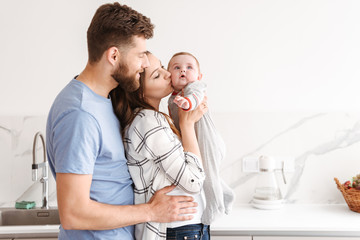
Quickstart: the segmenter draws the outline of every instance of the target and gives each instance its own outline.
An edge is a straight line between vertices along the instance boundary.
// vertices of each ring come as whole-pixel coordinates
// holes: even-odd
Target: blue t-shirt
[[[132,181],[127,167],[123,144],[120,131],[120,124],[113,111],[111,100],[103,97],[95,93],[83,83],[74,78],[59,94],[56,98],[52,106],[48,116],[46,131],[47,154],[51,171],[56,180],[56,173],[90,174],[93,176],[91,185],[90,194],[91,199],[98,202],[116,205],[131,205],[134,203]],[[130,226],[111,230],[98,231],[70,230],[64,230],[60,225],[60,230],[59,239],[115,239],[130,240],[134,239],[134,227]]]

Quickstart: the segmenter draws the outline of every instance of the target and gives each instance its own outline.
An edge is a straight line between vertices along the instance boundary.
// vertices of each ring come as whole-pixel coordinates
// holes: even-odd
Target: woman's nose
[[[166,72],[165,79],[167,80],[171,80],[171,79],[170,76],[171,78],[171,73],[167,71]]]

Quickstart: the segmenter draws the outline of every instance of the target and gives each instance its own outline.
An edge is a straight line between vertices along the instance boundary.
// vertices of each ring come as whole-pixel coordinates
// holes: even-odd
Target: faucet
[[[32,175],[32,181],[37,181],[38,179],[38,168],[42,168],[42,179],[41,177],[40,181],[42,184],[42,209],[49,209],[48,201],[49,197],[48,195],[49,191],[48,180],[48,163],[46,159],[46,155],[45,144],[44,138],[41,132],[37,132],[35,135],[33,145],[33,154]],[[37,140],[40,136],[41,142],[42,140],[43,154],[43,162],[41,163],[36,163],[36,154]]]

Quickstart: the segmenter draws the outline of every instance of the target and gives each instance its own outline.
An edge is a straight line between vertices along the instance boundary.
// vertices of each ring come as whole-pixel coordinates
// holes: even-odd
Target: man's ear
[[[198,78],[198,80],[201,80],[203,75],[201,74],[203,73],[199,73]]]
[[[116,64],[120,59],[120,52],[117,47],[111,47],[106,51],[105,55],[106,53],[106,58],[108,62],[114,66],[116,65]]]

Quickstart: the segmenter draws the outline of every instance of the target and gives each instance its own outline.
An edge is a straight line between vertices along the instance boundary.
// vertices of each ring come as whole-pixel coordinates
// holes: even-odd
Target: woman
[[[156,191],[166,186],[173,184],[177,186],[170,194],[175,195],[192,195],[198,204],[196,213],[186,221],[169,223],[160,223],[150,222],[137,225],[135,233],[136,239],[209,239],[209,227],[200,223],[205,201],[202,187],[205,176],[202,165],[199,148],[194,129],[194,125],[207,110],[206,102],[202,103],[198,108],[193,111],[187,112],[180,110],[179,117],[181,136],[169,117],[165,114],[159,111],[160,100],[169,95],[173,90],[170,79],[170,73],[163,68],[159,60],[149,52],[148,57],[150,65],[140,76],[140,88],[133,93],[127,93],[120,86],[112,92],[112,99],[115,112],[118,117],[123,128],[122,132],[124,139],[124,144],[128,161],[129,170],[134,182],[135,204],[148,202]]]

